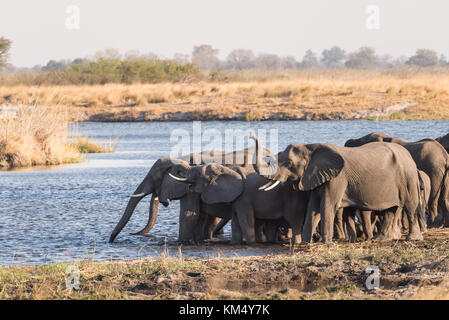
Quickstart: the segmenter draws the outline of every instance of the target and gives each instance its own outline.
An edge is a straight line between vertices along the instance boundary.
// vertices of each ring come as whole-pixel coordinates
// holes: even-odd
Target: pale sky
[[[13,40],[10,62],[16,66],[29,67],[38,64],[45,64],[51,59],[71,59],[93,55],[96,51],[107,48],[118,48],[122,54],[130,50],[138,50],[142,53],[153,52],[169,59],[177,52],[190,54],[194,45],[210,44],[219,49],[221,58],[225,58],[232,49],[239,48],[251,49],[256,53],[262,52],[283,55],[293,55],[299,60],[307,49],[319,52],[336,44],[349,52],[363,46],[373,46],[380,54],[389,53],[395,56],[412,55],[417,48],[430,48],[449,57],[449,0],[323,0],[304,1],[296,0],[134,0],[0,0],[0,35]],[[69,15],[66,11],[71,4],[79,7],[79,29],[69,30],[66,26]],[[376,20],[370,20],[366,10],[369,5],[377,6],[379,10],[378,29],[367,29],[367,22],[376,25]]]

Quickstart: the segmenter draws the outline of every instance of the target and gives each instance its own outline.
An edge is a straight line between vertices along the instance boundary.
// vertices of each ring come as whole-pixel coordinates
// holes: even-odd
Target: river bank
[[[63,106],[67,109],[70,121],[77,122],[173,121],[212,120],[239,120],[248,121],[271,120],[354,120],[358,119],[375,120],[434,120],[449,119],[449,76],[446,69],[433,72],[407,69],[391,71],[391,73],[371,71],[312,71],[308,73],[285,75],[281,77],[254,79],[247,78],[234,80],[224,78],[216,81],[174,82],[147,84],[68,85],[62,86],[28,86],[22,85],[0,86],[0,105],[56,105]]]
[[[422,242],[397,241],[381,243],[373,242],[351,243],[341,242],[328,245],[316,244],[296,248],[295,254],[279,254],[260,257],[247,257],[200,259],[182,258],[182,252],[188,248],[179,248],[178,255],[171,257],[163,254],[158,258],[120,261],[94,262],[88,260],[69,264],[58,264],[27,267],[0,267],[0,299],[449,299],[449,246],[448,241],[449,229],[435,229],[429,231]],[[365,285],[368,274],[365,270],[370,266],[379,267],[380,289],[367,290]],[[78,289],[67,289],[66,280],[69,275],[71,284],[79,283]],[[76,273],[79,269],[79,278]]]

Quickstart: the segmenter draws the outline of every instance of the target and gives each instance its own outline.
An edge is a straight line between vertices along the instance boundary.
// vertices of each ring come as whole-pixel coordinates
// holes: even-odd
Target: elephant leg
[[[438,221],[438,202],[440,195],[440,190],[436,191],[438,192],[431,193],[429,200],[428,207],[428,214],[429,212],[427,224],[428,228],[432,228],[439,227],[440,225],[440,221]]]
[[[213,233],[215,226],[218,224],[219,220],[220,219],[210,215],[207,215],[206,220],[203,236],[203,239],[207,240],[211,240],[213,237]]]
[[[397,207],[395,211],[394,220],[393,238],[393,240],[397,240],[401,239],[402,234],[401,232],[402,226],[402,222],[403,210],[401,207]]]
[[[373,235],[373,237],[377,234],[378,230],[378,226],[380,218],[379,217],[377,213],[373,214],[372,217],[371,225],[372,225],[371,231]]]
[[[439,201],[439,206],[442,213],[442,223],[444,228],[449,227],[449,186],[445,185],[441,194]]]
[[[180,205],[179,226],[178,241],[182,243],[186,243],[195,240],[195,235],[198,231],[200,229],[198,225],[200,218],[200,204],[199,195],[198,195],[192,193],[180,199]]]
[[[401,219],[402,224],[401,228],[402,232],[407,233],[408,233],[409,227],[409,223],[408,218],[406,214],[402,214]]]
[[[292,209],[289,213],[285,215],[285,219],[291,228],[292,233],[291,238],[291,242],[293,246],[297,243],[301,243],[302,241],[303,226],[304,224],[305,215],[302,210],[299,210],[303,212],[296,212]],[[312,219],[312,230],[313,228],[313,217]]]
[[[251,204],[242,201],[242,203],[237,204],[234,209],[241,229],[242,235],[247,244],[254,244],[256,241],[255,226],[255,222],[254,211]]]
[[[266,226],[266,225],[268,222],[261,220],[257,220],[256,218],[255,223],[255,232],[256,242],[264,242],[265,238],[264,233],[264,229]]]
[[[325,197],[321,202],[320,210],[321,220],[321,228],[322,242],[325,243],[331,243],[333,238],[334,225],[335,215],[335,206],[326,199],[328,197]]]
[[[366,240],[371,240],[373,237],[372,229],[371,220],[372,211],[363,210],[361,211],[360,212],[361,222],[363,230],[365,237]]]
[[[345,239],[346,237],[344,230],[343,221],[343,208],[339,208],[336,213],[335,230],[336,239]]]
[[[231,222],[232,235],[231,238],[231,244],[237,245],[242,244],[243,239],[242,232],[238,219],[235,213],[236,212],[233,212]]]
[[[409,223],[409,232],[407,236],[407,241],[419,240],[423,240],[423,237],[421,232],[419,226],[417,215],[417,210],[416,206],[406,205],[403,209],[407,215],[407,216]]]
[[[312,242],[313,233],[319,221],[320,199],[317,193],[312,191],[308,204],[307,209],[305,221],[303,228],[302,237],[302,242],[307,243]]]
[[[395,215],[391,210],[387,210],[383,212],[383,217],[382,222],[379,233],[378,234],[376,238],[376,240],[381,241],[386,241],[393,240],[394,236],[395,224]]]
[[[343,219],[345,223],[349,238],[350,243],[351,242],[356,242],[357,240],[357,234],[354,217],[355,217],[355,210],[352,208],[343,208]]]

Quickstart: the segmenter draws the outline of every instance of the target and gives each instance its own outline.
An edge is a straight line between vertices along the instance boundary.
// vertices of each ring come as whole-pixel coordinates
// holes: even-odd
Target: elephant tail
[[[417,172],[419,181],[418,192],[419,199],[418,206],[418,217],[420,217],[422,221],[419,223],[424,224],[425,222],[425,214],[427,209],[426,198],[427,200],[426,194],[426,190],[423,178],[418,170]],[[420,227],[422,228],[422,229],[426,227],[424,225]]]

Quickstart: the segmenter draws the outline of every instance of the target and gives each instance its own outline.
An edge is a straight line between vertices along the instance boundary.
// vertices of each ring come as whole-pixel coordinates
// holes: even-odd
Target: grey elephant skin
[[[449,133],[445,135],[437,138],[435,140],[441,144],[449,154]]]
[[[201,202],[197,194],[189,192],[187,185],[172,178],[169,174],[174,166],[178,164],[182,164],[188,167],[213,162],[230,163],[230,165],[238,165],[252,167],[252,163],[255,162],[255,148],[248,148],[243,150],[228,153],[220,151],[205,151],[199,154],[193,153],[179,159],[164,158],[158,159],[130,198],[123,215],[111,234],[109,242],[113,242],[117,236],[125,226],[131,217],[138,203],[146,196],[150,194],[152,195],[149,211],[148,221],[145,227],[141,231],[132,234],[147,234],[153,227],[157,218],[159,201],[167,207],[169,200],[180,200],[179,229],[178,238],[179,242],[198,241],[211,236],[213,227],[217,221],[214,216],[207,215],[207,212],[216,212],[218,216],[230,219],[232,214],[230,205],[224,204],[216,205],[212,207]],[[264,150],[267,155],[271,154],[268,150]]]
[[[351,139],[346,142],[344,146],[351,147],[356,147],[373,142],[384,142],[395,143],[401,145],[409,151],[419,170],[423,171],[429,176],[431,183],[431,189],[428,204],[428,215],[427,226],[432,227],[449,226],[449,177],[448,173],[449,167],[449,156],[440,143],[431,139],[426,139],[416,142],[407,142],[399,138],[391,137],[381,133],[374,132],[357,139]]]
[[[416,164],[406,149],[399,145],[388,143],[377,142],[355,148],[339,147],[328,144],[296,144],[290,145],[277,156],[278,168],[275,174],[268,177],[274,181],[279,181],[283,183],[287,181],[297,184],[299,190],[311,192],[302,237],[304,242],[311,242],[313,232],[321,218],[321,231],[322,241],[327,243],[332,241],[335,214],[338,209],[348,207],[362,210],[381,211],[396,207],[402,208],[407,215],[410,224],[408,240],[423,240],[417,218],[420,193],[420,187]]]
[[[210,205],[228,203],[232,204],[232,244],[242,244],[244,239],[247,244],[256,243],[256,219],[273,220],[284,218],[293,231],[293,237],[301,234],[306,209],[307,199],[306,193],[295,191],[290,183],[285,183],[270,191],[258,190],[270,181],[249,168],[237,167],[227,167],[217,164],[206,164],[206,165],[187,168],[178,164],[178,174],[180,178],[185,178],[187,183],[192,185],[192,190],[200,195],[203,202]]]

